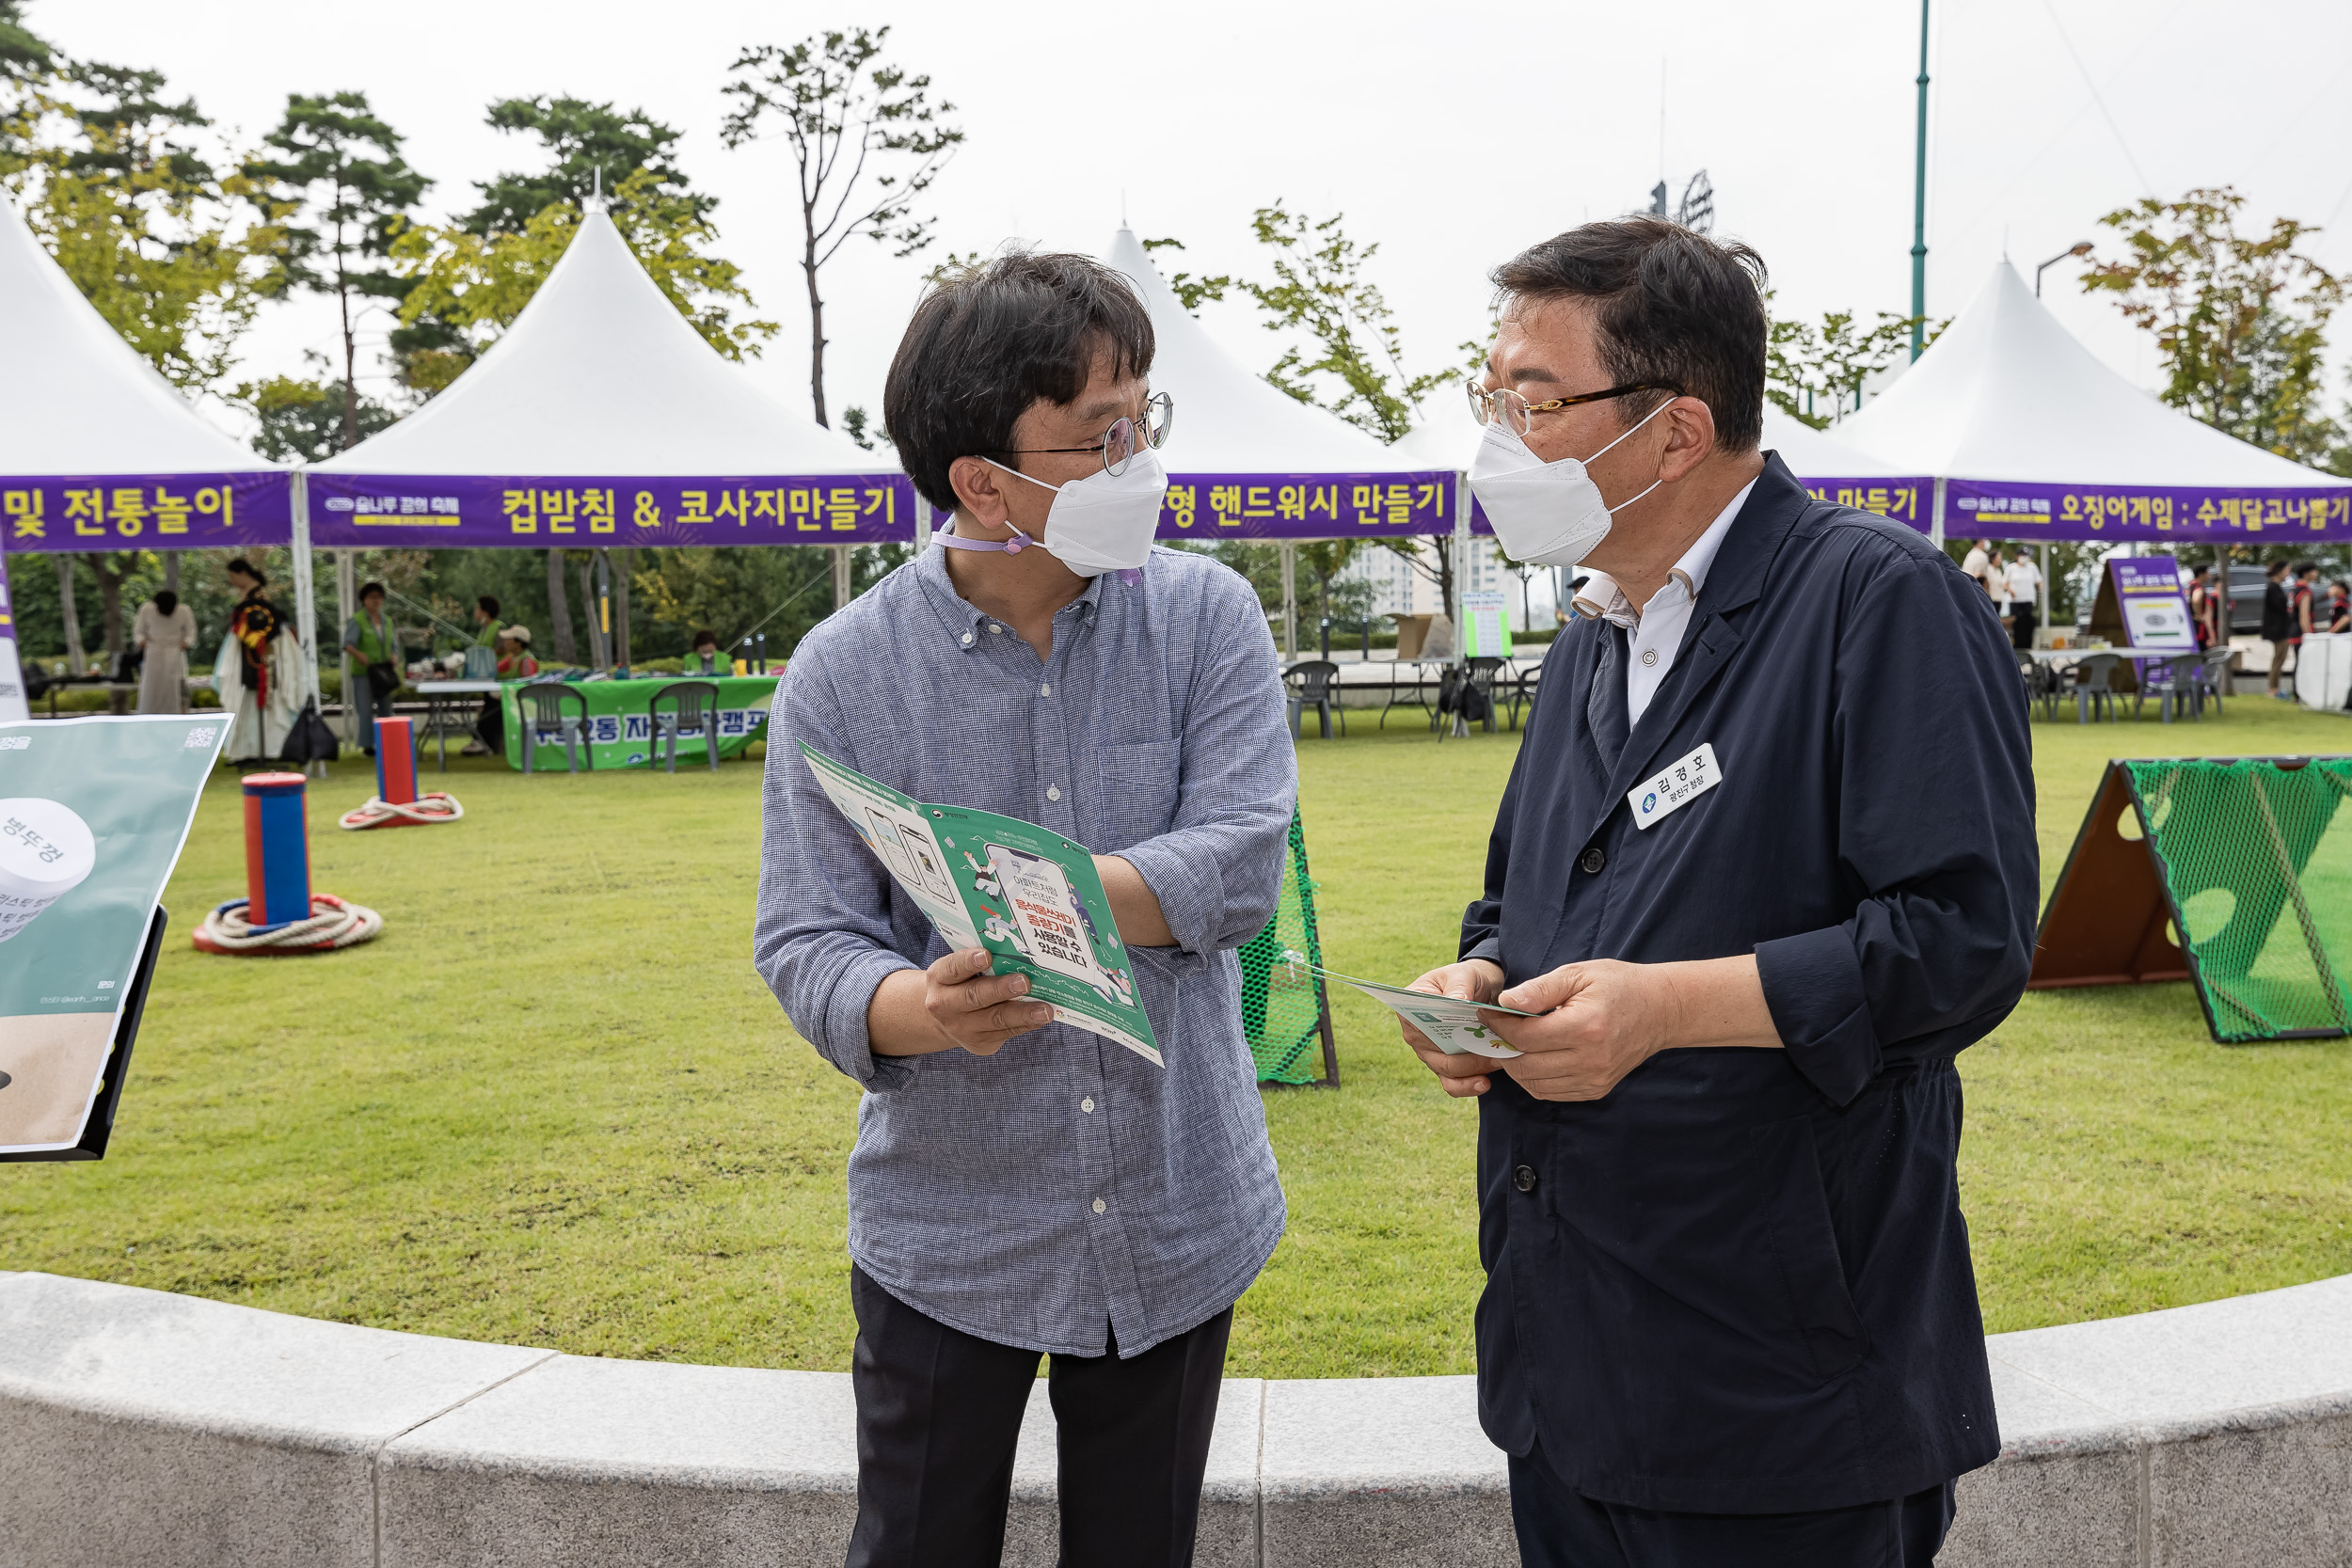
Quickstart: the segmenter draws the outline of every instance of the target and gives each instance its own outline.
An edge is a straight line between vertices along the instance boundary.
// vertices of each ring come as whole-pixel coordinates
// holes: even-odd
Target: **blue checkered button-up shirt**
[[[778,688],[769,736],[755,962],[798,1031],[866,1091],[849,1170],[849,1250],[891,1294],[945,1323],[1000,1343],[1080,1356],[1104,1354],[1108,1328],[1128,1356],[1215,1316],[1248,1288],[1279,1239],[1286,1214],[1241,1021],[1237,949],[1275,911],[1296,778],[1278,666],[1261,607],[1244,578],[1207,558],[1157,548],[1135,584],[1106,574],[1056,615],[1050,658],[957,594],[935,546],[808,633]],[[1135,865],[1156,895],[1177,946],[1130,949],[1139,993],[1166,1058],[1164,1069],[1091,1033],[1055,1024],[1011,1040],[994,1054],[873,1055],[866,1009],[886,974],[941,958],[946,946],[817,785],[795,743],[801,741],[910,796],[1025,818]]]

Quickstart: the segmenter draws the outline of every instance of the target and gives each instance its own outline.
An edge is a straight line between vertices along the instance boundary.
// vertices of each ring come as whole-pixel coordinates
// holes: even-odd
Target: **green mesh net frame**
[[[1288,847],[1278,911],[1267,926],[1240,950],[1244,1026],[1261,1083],[1337,1085],[1338,1072],[1327,999],[1321,981],[1311,972],[1287,960],[1286,954],[1301,953],[1319,968],[1323,962],[1301,820],[1295,809],[1288,832]]]
[[[2173,920],[2216,1039],[2233,1041],[2352,1034],[2352,815],[2339,810],[2352,791],[2352,758],[2336,757],[2283,768],[2271,759],[2198,760],[2160,759],[2122,762],[2165,885]]]

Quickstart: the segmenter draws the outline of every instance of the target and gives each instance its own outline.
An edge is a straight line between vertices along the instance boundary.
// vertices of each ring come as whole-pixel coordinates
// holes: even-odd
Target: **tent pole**
[[[850,599],[853,578],[850,546],[835,546],[828,547],[831,552],[834,608],[836,611],[846,608]]]
[[[1280,581],[1282,599],[1282,632],[1283,653],[1286,660],[1296,660],[1295,542],[1285,540],[1279,546]]]
[[[1941,549],[1945,543],[1945,519],[1946,480],[1939,476],[1935,481],[1933,493],[1931,532],[1931,542]]]
[[[358,705],[355,701],[350,657],[340,631],[358,611],[356,583],[356,552],[348,547],[335,550],[336,569],[338,642],[344,740],[358,748],[373,744],[372,735],[363,742]]]
[[[918,498],[915,507],[913,557],[919,559],[930,547],[933,530],[930,503]]]
[[[1466,666],[1466,617],[1462,609],[1463,595],[1467,591],[1471,541],[1470,521],[1470,492],[1458,473],[1454,484],[1455,501],[1452,548],[1453,576],[1454,591],[1454,602],[1443,608],[1453,618],[1454,632],[1452,662]]]
[[[2044,544],[2039,546],[2040,563],[2040,625],[2045,628],[2050,625],[2051,598],[2050,570],[2051,559],[2050,546]]]
[[[303,698],[317,704],[321,696],[316,639],[316,610],[306,471],[297,468],[292,476],[293,520],[292,547],[296,593],[296,618],[303,673]],[[325,777],[324,761],[319,764],[317,776]]]

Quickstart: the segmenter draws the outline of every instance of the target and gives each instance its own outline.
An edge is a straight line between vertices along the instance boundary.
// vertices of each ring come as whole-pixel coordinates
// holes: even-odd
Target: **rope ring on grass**
[[[329,895],[313,894],[309,918],[256,927],[247,921],[248,899],[230,899],[210,912],[193,933],[193,943],[200,951],[238,955],[269,956],[347,947],[373,939],[385,927],[382,916],[375,911]]]
[[[428,792],[410,803],[393,803],[375,798],[342,816],[338,822],[342,829],[354,831],[387,826],[398,826],[457,821],[464,816],[463,808],[454,797],[443,792]]]

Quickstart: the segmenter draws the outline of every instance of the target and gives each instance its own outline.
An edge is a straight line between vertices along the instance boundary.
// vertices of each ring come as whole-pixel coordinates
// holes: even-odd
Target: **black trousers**
[[[997,1568],[1003,1548],[1018,1433],[1041,1354],[979,1338],[939,1323],[899,1301],[853,1266],[850,1293],[859,1326],[852,1364],[859,1460],[859,1512],[846,1561],[855,1568]],[[1191,1563],[1200,1499],[1232,1320],[1232,1308],[1134,1358],[1052,1356],[1047,1382],[1058,1430],[1060,1563],[1069,1568],[1186,1568]]]
[[[1539,1449],[1509,1462],[1513,1512],[1523,1568],[1930,1568],[1953,1518],[1953,1485],[1949,1481],[1902,1498],[1823,1512],[1756,1515],[1676,1513],[1594,1501],[1567,1487],[1543,1460]]]

